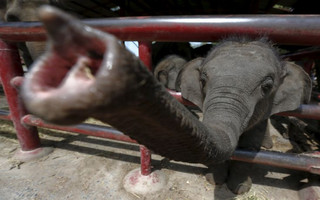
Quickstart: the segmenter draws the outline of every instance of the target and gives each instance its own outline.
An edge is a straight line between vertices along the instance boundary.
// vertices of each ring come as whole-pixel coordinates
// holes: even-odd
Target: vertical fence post
[[[152,67],[151,52],[151,42],[145,42],[139,41],[139,56],[141,60],[146,66],[150,71]],[[140,146],[141,160],[141,174],[146,176],[150,174],[151,172],[151,152],[146,147],[142,146]]]
[[[151,154],[150,150],[145,147],[146,146],[140,145],[140,150],[141,158],[140,156],[141,170],[141,174],[145,176],[147,176],[151,174]]]
[[[22,125],[20,121],[21,119],[26,113],[18,93],[17,89],[12,86],[10,82],[13,78],[19,76],[23,76],[23,72],[21,64],[18,50],[15,44],[10,43],[0,40],[0,76],[2,83],[3,88],[7,99],[10,111],[10,117],[13,122],[15,129],[17,133],[17,137],[21,147],[21,150],[26,151],[30,151],[36,149],[40,147],[40,141],[37,129],[36,127]]]

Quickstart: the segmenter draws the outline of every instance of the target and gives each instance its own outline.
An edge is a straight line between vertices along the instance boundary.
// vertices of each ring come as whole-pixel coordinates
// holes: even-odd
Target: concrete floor
[[[160,169],[166,179],[166,184],[163,189],[155,193],[142,195],[126,191],[123,186],[123,179],[130,171],[139,167],[139,147],[136,145],[76,134],[46,130],[39,130],[43,145],[54,147],[54,152],[40,159],[24,163],[17,160],[15,154],[19,148],[12,125],[5,121],[0,121],[0,200],[17,199],[21,200],[40,199],[86,199],[135,200],[140,199],[153,200],[187,200],[200,199],[204,200],[221,199],[266,199],[271,200],[286,199],[294,200],[299,199],[298,191],[308,174],[300,172],[262,166],[257,166],[252,172],[253,186],[250,192],[241,196],[236,196],[228,190],[225,185],[219,186],[210,185],[205,179],[203,175],[205,167],[201,165],[193,165],[177,162],[170,162],[157,155],[152,156],[154,169]]]

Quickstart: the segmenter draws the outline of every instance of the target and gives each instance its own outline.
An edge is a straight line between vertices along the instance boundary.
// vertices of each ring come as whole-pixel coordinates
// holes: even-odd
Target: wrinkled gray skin
[[[31,71],[27,74],[21,91],[25,105],[30,112],[49,122],[59,124],[72,124],[79,123],[89,117],[98,119],[111,125],[150,149],[159,154],[173,160],[196,163],[202,163],[210,167],[224,162],[230,158],[237,147],[241,148],[243,144],[252,144],[248,142],[242,143],[243,138],[254,139],[261,143],[252,142],[253,146],[260,146],[265,135],[255,135],[253,129],[258,126],[263,130],[269,116],[275,113],[295,109],[302,103],[308,102],[310,95],[310,78],[296,64],[280,61],[268,44],[259,41],[247,42],[224,42],[209,53],[206,58],[193,61],[181,76],[181,90],[183,97],[197,105],[203,112],[203,123],[199,120],[167,92],[166,88],[154,78],[137,57],[124,48],[114,36],[88,27],[66,14],[50,7],[43,7],[40,11],[40,16],[49,35],[49,47],[47,51],[33,66]],[[239,181],[248,183],[247,179],[227,182],[229,187],[234,193],[243,193],[251,187],[240,188]],[[238,176],[231,171],[230,178]]]
[[[36,10],[42,5],[49,4],[49,0],[8,0],[4,0],[3,4],[6,1],[6,9],[2,12],[4,12],[4,20],[8,22],[22,22],[35,21],[39,21]],[[45,42],[27,42],[23,43],[19,43],[18,46],[22,53],[22,56],[27,66],[30,66],[34,60],[38,58],[45,50],[46,44]]]
[[[155,78],[158,80],[167,88],[178,91],[176,87],[177,78],[179,73],[187,62],[186,60],[179,56],[175,55],[172,55],[165,58],[155,67],[154,74]]]

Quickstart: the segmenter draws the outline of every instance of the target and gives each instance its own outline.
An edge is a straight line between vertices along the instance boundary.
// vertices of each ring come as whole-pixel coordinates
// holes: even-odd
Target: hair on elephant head
[[[117,39],[111,35],[86,26],[72,17],[52,7],[43,7],[40,11],[40,16],[48,33],[50,45],[46,52],[33,66],[25,80],[21,92],[27,109],[32,113],[52,123],[63,124],[70,124],[79,123],[89,117],[93,117],[109,124],[143,144],[156,153],[174,160],[197,163],[202,163],[208,166],[228,160],[239,145],[241,141],[240,137],[260,124],[265,125],[265,120],[271,115],[278,112],[296,109],[299,105],[309,100],[311,87],[310,80],[307,74],[299,67],[292,63],[281,61],[270,44],[263,41],[224,41],[210,52],[205,58],[200,58],[186,63],[181,72],[181,79],[180,86],[183,97],[197,105],[203,112],[203,121],[201,122],[189,112],[186,108],[170,95],[164,87],[143,65],[141,61],[121,45]]]

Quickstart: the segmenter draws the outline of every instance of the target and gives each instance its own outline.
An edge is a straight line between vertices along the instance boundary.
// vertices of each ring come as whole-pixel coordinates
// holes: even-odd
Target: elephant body
[[[268,42],[261,40],[247,40],[241,39],[220,42],[206,57],[193,60],[185,64],[180,74],[180,88],[183,97],[198,106],[203,113],[202,123],[195,117],[188,110],[169,94],[165,88],[143,65],[140,60],[123,47],[115,37],[86,26],[72,17],[60,11],[50,7],[44,7],[40,12],[40,16],[49,35],[49,47],[46,53],[35,63],[25,80],[22,89],[22,95],[27,109],[32,113],[49,122],[59,124],[72,124],[79,123],[89,117],[93,117],[113,126],[155,152],[170,159],[188,162],[205,164],[211,169],[223,165],[232,155],[236,148],[258,148],[262,145],[270,146],[266,123],[269,116],[275,113],[296,109],[300,104],[309,102],[311,90],[311,81],[307,74],[298,66],[292,63],[281,60],[272,46]],[[250,189],[250,181],[247,176],[235,181],[239,174],[231,171],[228,183],[229,188],[236,193],[242,193]],[[248,187],[238,187],[243,182],[248,183]],[[231,163],[231,168],[237,167],[238,164]],[[71,37],[62,37],[67,33]]]

